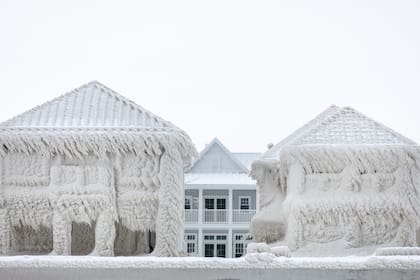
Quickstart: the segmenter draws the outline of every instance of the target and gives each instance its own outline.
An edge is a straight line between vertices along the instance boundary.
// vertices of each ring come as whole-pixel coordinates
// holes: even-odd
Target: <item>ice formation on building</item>
[[[251,233],[254,239],[260,242],[272,243],[278,241],[285,243],[292,251],[310,244],[325,244],[331,242],[344,241],[346,248],[360,248],[366,246],[416,246],[416,232],[419,228],[419,208],[420,175],[419,168],[420,150],[417,144],[379,123],[365,116],[352,108],[332,106],[316,118],[270,149],[253,163],[251,174],[257,181],[260,203],[260,209],[254,217],[251,226]]]
[[[106,256],[117,254],[129,255],[149,253],[154,246],[153,254],[159,256],[176,256],[181,248],[183,229],[183,168],[189,166],[196,152],[187,134],[178,128],[97,82],[92,82],[0,124],[0,178],[1,182],[0,211],[0,253],[11,254],[22,252],[43,253],[51,252],[58,255],[87,254]]]

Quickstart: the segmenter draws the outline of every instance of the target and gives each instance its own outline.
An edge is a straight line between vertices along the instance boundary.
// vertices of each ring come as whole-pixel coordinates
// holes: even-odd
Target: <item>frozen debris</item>
[[[252,253],[269,253],[271,249],[270,246],[265,243],[249,243],[247,247],[247,254]]]
[[[271,247],[270,252],[276,256],[277,257],[291,257],[291,253],[289,248],[286,246],[273,246],[275,247]]]

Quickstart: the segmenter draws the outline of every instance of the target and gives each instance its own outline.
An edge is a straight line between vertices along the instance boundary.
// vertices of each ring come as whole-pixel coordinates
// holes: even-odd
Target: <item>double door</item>
[[[205,257],[221,257],[225,258],[226,256],[226,244],[221,244],[207,243],[206,245],[205,243],[204,254],[205,252]]]
[[[204,203],[205,208],[204,213],[204,222],[209,223],[223,223],[227,222],[227,214],[228,216],[227,207],[227,199],[225,198],[205,198]]]

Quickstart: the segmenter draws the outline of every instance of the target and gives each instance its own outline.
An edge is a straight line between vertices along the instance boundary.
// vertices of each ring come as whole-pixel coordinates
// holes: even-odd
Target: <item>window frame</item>
[[[241,210],[251,210],[251,196],[239,196],[238,199],[238,209]],[[248,199],[248,209],[242,209],[242,199]]]

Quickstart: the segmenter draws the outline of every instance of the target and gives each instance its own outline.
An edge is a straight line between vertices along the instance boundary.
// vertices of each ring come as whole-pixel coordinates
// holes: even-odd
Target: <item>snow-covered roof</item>
[[[248,176],[248,174],[242,173],[186,173],[184,177],[184,181],[186,185],[256,185],[255,181]]]
[[[80,87],[15,117],[0,124],[0,129],[17,129],[21,130],[42,129],[62,129],[71,130],[71,129],[88,131],[91,130],[96,131],[102,129],[106,130],[130,128],[154,130],[175,128],[172,124],[153,114],[135,103],[96,81],[92,81]]]
[[[101,157],[108,152],[125,154],[131,152],[140,154],[146,151],[159,155],[164,149],[177,150],[182,158],[186,166],[190,164],[191,158],[195,156],[196,152],[189,137],[186,133],[169,122],[157,116],[98,82],[94,81],[80,87],[57,98],[45,103],[0,124],[0,154],[4,155],[7,151],[30,152],[35,152],[50,156],[57,153],[65,154],[71,156],[82,156],[92,152]]]
[[[297,130],[263,154],[259,159],[278,159],[280,151],[284,146],[329,145],[368,145],[373,146],[378,145],[416,145],[415,142],[401,135],[380,123],[369,118],[352,108],[348,107],[340,107],[332,105],[312,120]]]
[[[236,158],[249,170],[251,170],[252,162],[256,159],[262,154],[260,153],[232,153],[232,155]]]

